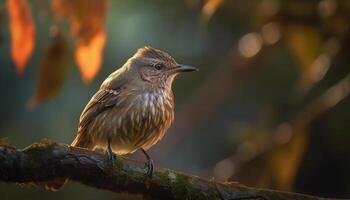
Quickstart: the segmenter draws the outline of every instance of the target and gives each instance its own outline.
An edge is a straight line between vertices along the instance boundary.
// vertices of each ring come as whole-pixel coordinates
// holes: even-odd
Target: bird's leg
[[[153,161],[147,153],[142,147],[141,150],[145,156],[146,156],[147,160],[145,164],[147,169],[147,175],[150,177],[154,176],[153,175],[154,167],[154,163]]]
[[[110,161],[114,161],[116,158],[116,154],[112,151],[110,143],[110,138],[108,138],[108,143],[107,152],[107,156]]]

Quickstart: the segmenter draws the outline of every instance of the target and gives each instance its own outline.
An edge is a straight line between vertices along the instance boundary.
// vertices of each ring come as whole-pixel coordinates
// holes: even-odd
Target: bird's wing
[[[90,122],[98,115],[103,112],[107,109],[113,106],[117,103],[120,92],[120,88],[116,89],[105,89],[101,88],[92,98],[87,105],[83,111],[80,117],[79,127],[78,132],[78,134],[84,132],[85,129]]]

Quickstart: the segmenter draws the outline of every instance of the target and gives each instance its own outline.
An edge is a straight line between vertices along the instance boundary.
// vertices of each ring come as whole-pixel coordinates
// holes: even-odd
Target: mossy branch
[[[29,183],[30,182],[43,182],[52,180],[56,178],[67,178],[92,187],[109,190],[115,192],[125,192],[144,195],[151,199],[208,199],[229,200],[252,199],[270,200],[271,199],[288,199],[319,200],[324,198],[315,197],[299,194],[251,188],[232,182],[220,182],[213,180],[208,180],[167,169],[157,169],[152,178],[146,177],[144,168],[140,164],[123,158],[119,158],[113,163],[107,159],[105,154],[100,153],[56,143],[49,141],[42,142],[33,144],[23,149],[18,149],[8,146],[0,145],[0,180],[7,182]]]

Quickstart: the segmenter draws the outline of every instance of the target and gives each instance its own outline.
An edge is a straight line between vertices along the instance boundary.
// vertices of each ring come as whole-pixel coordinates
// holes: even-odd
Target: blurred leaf
[[[21,74],[24,70],[25,66],[27,63],[33,52],[34,47],[35,43],[35,29],[30,9],[27,0],[7,0],[7,7],[9,15],[9,20],[11,39],[11,54],[12,58],[16,65],[17,72]]]
[[[308,130],[303,126],[298,127],[294,127],[293,136],[289,142],[283,145],[276,146],[271,153],[270,166],[271,173],[274,184],[277,189],[290,191],[293,185],[295,176],[308,144]]]
[[[67,42],[62,33],[58,29],[54,28],[51,32],[52,38],[51,44],[49,45],[41,62],[39,74],[39,80],[36,89],[35,93],[29,102],[28,107],[32,108],[43,102],[48,100],[57,95],[62,86],[65,79],[68,73],[68,66],[66,62],[68,55],[68,47]]]
[[[286,41],[291,50],[295,57],[299,65],[301,72],[301,76],[298,83],[298,93],[304,93],[310,89],[315,83],[321,79],[328,69],[330,61],[327,55],[320,55],[323,50],[321,40],[320,32],[315,28],[310,26],[304,25],[291,25],[286,28]]]
[[[88,83],[89,82],[96,76],[100,68],[102,62],[103,54],[103,50],[105,43],[106,39],[106,35],[104,31],[101,31],[101,32],[94,36],[91,41],[87,42],[82,41],[84,40],[78,41],[75,51],[75,59],[77,63],[83,78],[84,82]]]
[[[69,19],[71,27],[71,31],[76,40],[75,60],[81,72],[84,82],[89,83],[97,75],[102,61],[102,54],[105,43],[106,37],[104,29],[104,24],[107,7],[107,0],[77,0],[73,1],[67,0],[53,0],[52,6],[54,11],[58,17],[65,17]]]
[[[302,25],[291,25],[286,27],[286,31],[285,35],[286,41],[288,45],[299,64],[301,71],[308,69],[316,58],[318,57],[321,51],[321,40],[319,32],[314,28],[310,26]]]
[[[268,150],[270,150],[271,144],[271,135],[264,129],[255,125],[251,124],[236,124],[235,130],[233,131],[235,136],[234,140],[237,144],[237,149],[232,157],[233,163],[233,170],[232,176],[230,180],[235,180],[243,183],[249,185],[253,185],[259,187],[271,187],[270,183],[269,168],[267,164],[269,157]]]
[[[203,6],[202,11],[202,20],[205,22],[207,22],[212,16],[218,8],[222,5],[223,1],[224,0],[206,0]]]
[[[244,163],[237,163],[237,161],[234,163],[235,171],[234,175],[229,179],[230,181],[234,180],[246,185],[251,185],[257,187],[267,187],[271,188],[271,180],[269,167],[266,163],[269,155],[265,152],[262,153],[257,155],[253,159],[248,162]]]
[[[84,39],[87,43],[89,41],[102,30],[103,30],[105,17],[107,10],[107,0],[73,0],[75,1],[67,0],[52,0],[52,6],[54,11],[57,17],[61,17],[68,18],[70,22],[72,34],[80,39]]]
[[[260,187],[266,187],[283,190],[291,190],[294,182],[294,179],[308,144],[308,131],[304,125],[298,125],[293,128],[289,123],[283,123],[272,135],[262,131],[258,131],[252,132],[253,129],[250,129],[250,133],[244,135],[244,141],[239,141],[240,144],[234,156],[232,156],[235,173],[233,175],[232,179],[237,180],[243,183]]]

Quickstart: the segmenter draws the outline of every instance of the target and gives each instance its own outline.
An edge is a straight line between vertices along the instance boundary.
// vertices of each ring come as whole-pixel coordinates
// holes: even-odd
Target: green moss
[[[61,145],[59,145],[55,142],[51,140],[47,139],[43,139],[41,142],[35,143],[21,150],[22,151],[23,151],[27,154],[29,154],[33,156],[33,158],[37,158],[50,157],[53,155],[53,150],[57,148],[57,152],[64,152],[64,150],[68,150],[67,146]]]
[[[138,182],[145,182],[147,177],[142,173],[138,170],[136,166],[127,164],[126,162],[127,162],[125,157],[118,156],[116,160],[113,163],[113,173],[117,178],[117,180],[115,180],[118,185],[127,185],[129,181]]]
[[[118,171],[118,173],[121,169],[122,171],[123,165],[124,165],[122,160],[121,159],[121,158],[116,157],[118,158],[114,160],[113,163],[113,169],[114,171]],[[108,160],[107,162],[109,162]]]
[[[172,184],[173,192],[174,192],[174,196],[179,199],[189,199],[190,197],[190,191],[191,185],[190,187],[189,177],[185,176],[181,174],[177,174],[176,179]]]
[[[172,172],[168,170],[163,170],[165,171],[159,171],[155,172],[155,175],[160,178],[160,184],[166,186],[170,186],[171,180],[170,182],[169,173],[173,173]]]
[[[184,174],[170,170],[162,170],[164,171],[160,171],[156,172],[156,176],[160,178],[159,182],[162,186],[169,187],[172,191],[173,194],[176,199],[196,199],[200,200],[217,199],[218,197],[217,192],[216,194],[215,190],[211,191],[207,191],[205,192],[198,188],[193,187],[192,182],[197,180],[198,177]]]
[[[57,143],[51,140],[47,139],[42,139],[41,142],[31,144],[31,145],[23,149],[23,151],[36,151],[40,150],[40,151],[44,149],[49,149],[57,145]]]
[[[117,185],[121,185],[125,186],[128,182],[128,177],[127,175],[122,173],[123,172],[119,172],[116,177],[115,181]]]
[[[155,174],[159,179],[159,184],[163,186],[163,187],[167,187],[169,188],[176,199],[190,199],[190,184],[189,177],[185,175],[166,169],[167,170],[156,171]]]

